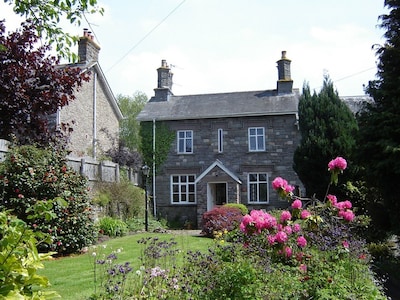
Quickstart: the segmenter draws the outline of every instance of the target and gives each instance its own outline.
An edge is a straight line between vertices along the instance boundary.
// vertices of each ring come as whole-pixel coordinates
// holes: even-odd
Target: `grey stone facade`
[[[85,72],[90,72],[90,80],[83,83],[82,87],[76,93],[76,99],[60,110],[58,117],[58,122],[67,123],[71,125],[73,129],[70,137],[69,148],[72,152],[72,155],[80,157],[87,156],[97,158],[112,147],[114,142],[118,143],[119,133],[119,121],[123,117],[115,98],[99,65],[98,60],[100,47],[93,41],[93,37],[85,30],[84,35],[79,42],[79,55],[80,59],[79,63],[73,65],[80,68]]]
[[[300,141],[297,116],[299,91],[292,89],[292,81],[290,77],[290,61],[282,52],[282,58],[278,63],[279,77],[276,90],[181,96],[174,96],[170,89],[165,89],[165,95],[160,95],[160,85],[156,90],[155,96],[150,100],[138,117],[138,121],[145,122],[156,120],[155,133],[157,137],[157,124],[161,122],[177,135],[171,146],[167,159],[162,166],[158,166],[154,192],[157,214],[175,224],[191,223],[194,227],[200,227],[203,214],[214,207],[226,203],[242,203],[250,209],[271,209],[287,207],[289,202],[280,200],[270,184],[274,178],[279,176],[285,178],[291,184],[301,188],[301,183],[292,168],[294,152]],[[186,193],[189,188],[184,182],[182,187],[173,181],[180,176],[183,181],[187,175],[194,175],[194,201],[176,201],[175,196]],[[264,145],[260,151],[249,150],[249,128],[262,128]],[[179,153],[177,131],[191,131],[192,150],[185,154]],[[249,176],[263,176],[263,182],[254,189],[254,182],[249,189]],[[256,191],[263,195],[262,200],[254,201]],[[252,201],[248,201],[252,190]]]

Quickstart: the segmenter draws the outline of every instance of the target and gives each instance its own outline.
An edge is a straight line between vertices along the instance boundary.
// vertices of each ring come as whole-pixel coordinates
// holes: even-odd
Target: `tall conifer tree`
[[[378,67],[377,80],[370,81],[367,88],[367,93],[373,97],[374,102],[367,105],[365,109],[358,118],[360,130],[358,145],[360,162],[364,167],[368,184],[372,187],[377,187],[384,199],[384,204],[388,212],[392,227],[396,232],[400,232],[399,222],[400,204],[400,198],[396,188],[400,181],[400,0],[385,0],[385,6],[390,9],[388,14],[380,16],[380,27],[387,30],[384,36],[387,40],[384,44],[377,47]]]
[[[301,135],[301,142],[294,155],[294,168],[305,187],[307,196],[312,196],[315,194],[318,199],[323,200],[330,179],[327,169],[327,163],[332,159],[338,156],[341,156],[347,159],[351,159],[352,152],[355,145],[354,135],[357,130],[357,126],[355,118],[350,110],[344,102],[339,98],[338,94],[334,89],[333,84],[327,76],[324,79],[323,86],[320,92],[311,94],[309,85],[305,84],[303,88],[303,93],[299,102],[299,123]]]

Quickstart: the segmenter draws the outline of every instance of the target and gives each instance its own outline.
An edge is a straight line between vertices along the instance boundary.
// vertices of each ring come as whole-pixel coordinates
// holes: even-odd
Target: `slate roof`
[[[167,120],[201,119],[214,118],[252,116],[277,115],[297,114],[298,110],[299,90],[294,88],[292,93],[281,94],[277,94],[276,90],[253,91],[194,95],[177,96],[171,95],[167,101],[156,101],[153,96],[145,106],[137,118],[138,121]]]
[[[363,96],[343,96],[339,98],[350,108],[350,110],[355,114],[362,110],[366,103],[371,103],[373,102],[373,98],[369,96],[365,95],[361,95]]]

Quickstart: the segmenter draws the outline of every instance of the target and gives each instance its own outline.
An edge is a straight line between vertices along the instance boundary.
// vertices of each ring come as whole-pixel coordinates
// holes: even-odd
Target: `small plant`
[[[213,237],[216,232],[228,230],[226,231],[232,231],[235,229],[237,229],[243,217],[240,209],[234,207],[220,206],[222,207],[217,207],[203,214],[202,223],[202,233],[209,237]]]
[[[228,203],[223,206],[225,207],[236,208],[240,210],[243,216],[244,215],[245,215],[249,213],[249,211],[247,207],[243,204],[239,203]]]
[[[102,218],[98,221],[98,226],[101,233],[108,236],[113,237],[123,236],[127,234],[128,230],[128,226],[127,225],[124,221],[110,217],[107,216]]]

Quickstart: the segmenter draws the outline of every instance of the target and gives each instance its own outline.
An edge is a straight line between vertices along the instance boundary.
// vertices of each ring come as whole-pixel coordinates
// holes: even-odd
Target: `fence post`
[[[119,164],[115,164],[115,180],[118,184],[120,181],[120,173]]]
[[[79,171],[82,176],[85,176],[85,165],[86,163],[85,158],[82,158],[81,161],[80,169]]]

